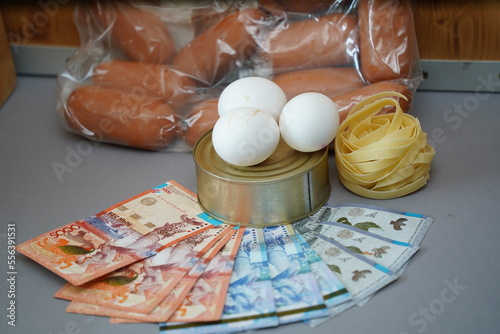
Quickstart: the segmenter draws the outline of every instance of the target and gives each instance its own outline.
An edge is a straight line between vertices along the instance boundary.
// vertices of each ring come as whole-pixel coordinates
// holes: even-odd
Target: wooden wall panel
[[[27,45],[70,46],[79,46],[79,35],[73,21],[73,12],[76,1],[72,1],[42,0],[38,1],[26,0],[19,0],[15,2],[11,1],[6,4],[0,4],[0,8],[3,18],[8,37],[11,43]]]
[[[415,24],[421,59],[462,60],[500,60],[500,0],[471,0],[467,1],[455,0],[417,0],[415,8]]]
[[[1,71],[0,86],[0,108],[14,89],[16,84],[16,72],[13,61],[12,55],[10,51],[8,40],[7,40],[3,23],[2,17],[0,15],[0,67]]]

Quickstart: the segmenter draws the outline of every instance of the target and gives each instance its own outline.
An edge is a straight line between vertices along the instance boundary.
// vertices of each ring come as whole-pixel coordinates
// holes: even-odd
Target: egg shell
[[[288,145],[296,150],[304,152],[311,152],[316,151],[328,145],[334,138],[338,130],[339,124],[339,115],[337,106],[331,99],[320,93],[308,92],[296,96],[289,101],[284,107],[279,120],[279,126],[282,138]]]
[[[283,90],[276,84],[272,81],[268,79],[260,77],[246,77],[237,80],[228,85],[222,92],[219,98],[218,111],[221,116],[233,109],[241,107],[253,107],[270,114],[277,122],[282,109],[287,102],[287,97]]]
[[[212,133],[212,140],[213,146],[216,152],[224,161],[237,166],[248,166],[255,165],[267,159],[275,150],[278,145],[280,137],[278,124],[270,115],[256,108],[246,107],[240,107],[226,113],[217,120]]]

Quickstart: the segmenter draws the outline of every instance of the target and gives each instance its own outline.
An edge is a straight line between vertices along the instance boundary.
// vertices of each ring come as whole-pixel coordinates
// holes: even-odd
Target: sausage
[[[238,10],[238,5],[234,2],[226,1],[219,3],[215,6],[213,5],[201,6],[198,8],[193,8],[191,15],[191,21],[193,28],[194,34],[195,36],[199,35],[209,29],[223,20],[226,16],[235,11]]]
[[[137,95],[149,95],[168,102],[174,109],[180,108],[192,95],[195,91],[196,85],[192,79],[171,67],[148,63],[135,62],[119,60],[112,60],[100,64],[95,67],[92,79],[94,83],[102,85],[111,86],[130,90]]]
[[[178,52],[174,58],[173,62],[174,66],[185,73],[198,79],[202,85],[212,85],[218,83],[229,71],[234,66],[236,61],[245,58],[255,47],[255,42],[252,35],[253,31],[259,27],[258,21],[263,18],[263,14],[260,10],[252,8],[247,8],[235,12],[227,16],[221,21],[203,33],[195,37]]]
[[[386,1],[382,0],[359,0],[358,5],[359,27],[360,69],[365,80],[371,83],[402,78],[412,78],[418,66],[418,50],[411,6],[407,0]]]
[[[404,112],[409,112],[411,107],[412,99],[412,93],[410,89],[404,85],[390,82],[378,82],[380,83],[370,84],[365,86],[336,96],[331,98],[337,105],[341,122],[346,118],[349,111],[357,104],[366,98],[378,93],[391,91],[403,94],[409,101],[400,98],[396,98]],[[391,112],[394,108],[388,108],[383,112]]]
[[[356,69],[352,68],[339,68],[329,67],[327,68],[320,68],[301,70],[280,74],[274,77],[273,81],[280,86],[285,93],[288,100],[302,93],[309,92],[318,92],[330,97],[358,88],[365,86]]]
[[[260,49],[263,60],[271,65],[275,74],[294,70],[319,67],[339,66],[351,63],[357,44],[357,20],[350,14],[330,14],[318,18],[295,22],[277,27],[269,32],[260,43]]]
[[[175,137],[177,132],[177,118],[172,108],[160,100],[144,96],[136,97],[128,92],[113,88],[94,85],[89,85],[76,88],[69,96],[65,110],[65,117],[70,127],[78,133],[99,141],[102,141],[150,150],[159,150],[167,147]]]
[[[174,41],[169,31],[158,15],[138,8],[128,2],[116,1],[114,5],[105,3],[96,2],[91,8],[92,13],[100,20],[102,25],[106,27],[112,25],[111,30],[111,34],[113,41],[123,52],[129,60],[159,64],[163,63],[167,63],[173,58],[175,51]]]
[[[197,140],[207,131],[213,128],[216,122],[219,118],[218,107],[218,98],[217,98],[204,101],[195,106],[191,112],[185,120],[187,124],[187,127],[184,133],[184,139],[190,146],[194,146]]]

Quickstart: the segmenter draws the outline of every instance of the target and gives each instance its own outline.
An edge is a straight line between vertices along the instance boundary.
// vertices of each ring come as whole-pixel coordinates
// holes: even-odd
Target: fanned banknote
[[[399,270],[411,257],[418,250],[418,246],[413,245],[397,241],[374,234],[352,226],[340,223],[328,222],[321,222],[325,226],[321,231],[321,235],[336,241],[356,253],[360,254],[369,259],[390,269],[395,272]]]
[[[328,267],[326,264],[311,247],[307,242],[303,236],[297,233],[294,236],[301,245],[309,263],[321,290],[327,307],[332,307],[346,302],[352,299],[350,294],[339,279],[336,276]]]
[[[107,307],[72,301],[66,310],[69,312],[113,317],[113,323],[142,322],[159,322],[166,321],[182,303],[185,297],[195,283],[199,276],[204,272],[208,265],[216,256],[222,247],[226,247],[228,243],[236,243],[237,236],[236,235],[237,229],[231,229],[206,252],[203,255],[182,279],[177,284],[170,292],[152,312],[146,314],[134,312],[112,309]]]
[[[295,233],[290,225],[282,225],[278,226],[268,227],[263,228],[264,233],[275,302],[280,324],[294,322],[328,315],[328,310],[324,301],[322,292],[318,284],[300,244],[294,236]]]
[[[346,287],[353,297],[353,301],[358,302],[371,295],[393,281],[398,278],[398,275],[389,269],[368,259],[357,253],[353,252],[339,243],[319,234],[311,246],[326,263],[332,271],[336,273],[339,278]]]
[[[65,279],[74,285],[80,285],[137,261],[154,255],[160,251],[173,245],[182,240],[218,225],[218,221],[202,219],[208,217],[200,208],[193,193],[174,181],[170,181],[117,204],[91,217],[68,224],[18,245],[17,250]],[[129,272],[127,276],[136,274]]]
[[[308,235],[314,236],[314,234],[321,233],[321,229],[325,226],[318,224],[322,222],[336,222],[355,227],[383,237],[401,242],[418,246],[429,228],[433,220],[432,218],[421,214],[392,210],[385,208],[373,206],[352,204],[345,204],[343,205],[326,205],[310,217],[294,224],[294,226],[308,241]]]
[[[217,240],[221,238],[233,228],[225,223],[202,232],[185,239],[174,245],[161,251],[154,256],[144,259],[87,283],[77,286],[68,283],[56,293],[55,297],[91,304],[99,305],[114,309],[142,313],[149,313],[162,301],[203,255],[206,251],[212,247]]]
[[[68,307],[68,312],[108,316],[112,323],[137,322],[160,322],[160,334],[191,333],[196,334],[241,332],[304,320],[309,326],[314,327],[355,305],[363,305],[379,290],[399,277],[432,223],[432,218],[417,214],[364,205],[326,205],[310,217],[289,225],[255,228],[241,228],[235,233],[235,227],[216,221],[201,211],[194,194],[174,181],[170,181],[113,206],[95,215],[51,231],[18,246],[19,251],[69,281],[58,293],[57,297],[73,300]]]
[[[352,204],[343,205],[326,205],[314,214],[307,218],[293,224],[294,229],[300,233],[343,283],[354,298],[353,300],[329,308],[330,317],[305,320],[313,328],[330,318],[343,312],[353,306],[365,304],[374,293],[399,277],[402,273],[410,257],[418,250],[418,246],[432,222],[432,218],[419,214],[391,210],[386,208],[372,206]]]
[[[220,320],[215,322],[206,322],[160,323],[160,333],[164,334],[187,333],[199,334],[208,333],[236,332],[245,330],[276,326],[279,324],[274,301],[273,292],[263,232],[261,228],[246,228],[235,261],[222,316]]]
[[[187,322],[216,321],[221,318],[225,301],[224,295],[226,296],[230,281],[235,257],[238,251],[245,228],[241,228],[238,232],[215,257],[209,264],[206,269],[201,275],[187,295],[182,304],[168,321],[173,322]]]

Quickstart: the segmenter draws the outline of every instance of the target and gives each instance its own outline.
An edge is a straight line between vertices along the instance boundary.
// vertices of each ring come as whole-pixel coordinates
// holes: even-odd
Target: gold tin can
[[[229,164],[220,158],[213,148],[211,130],[198,140],[193,150],[193,156],[196,166],[198,201],[204,211],[214,218],[232,224],[252,226],[264,226],[286,224],[302,219],[313,213],[326,203],[330,195],[330,189],[328,161],[328,148],[309,153],[299,152],[289,147],[285,142],[281,140],[275,152],[263,162],[257,165],[245,167],[241,167]]]

